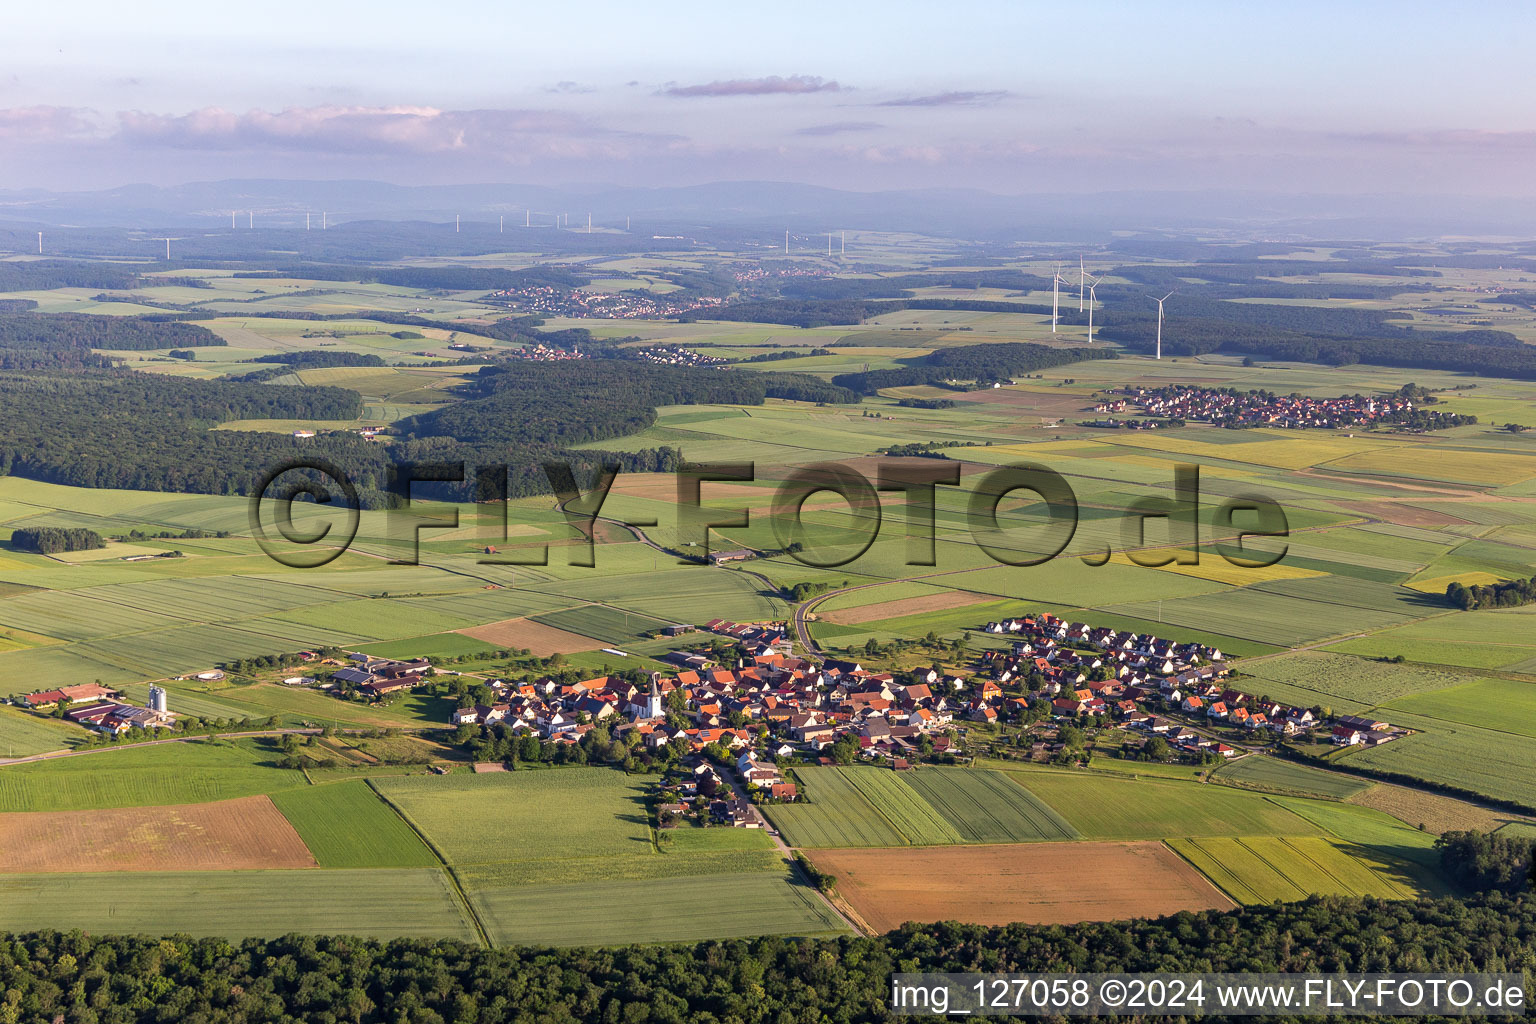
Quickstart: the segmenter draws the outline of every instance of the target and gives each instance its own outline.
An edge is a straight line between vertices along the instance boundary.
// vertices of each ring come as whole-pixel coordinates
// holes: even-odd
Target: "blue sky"
[[[91,187],[236,176],[367,177],[393,181],[666,184],[731,179],[797,180],[848,188],[962,186],[1009,192],[1230,187],[1296,191],[1521,194],[1536,146],[1536,117],[1525,49],[1536,25],[1536,8],[1514,3],[1223,3],[608,3],[554,4],[272,1],[238,7],[180,0],[134,4],[91,2],[10,9],[0,52],[0,187]]]

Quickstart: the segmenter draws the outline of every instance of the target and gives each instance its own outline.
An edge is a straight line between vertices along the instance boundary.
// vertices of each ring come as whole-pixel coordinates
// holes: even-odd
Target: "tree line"
[[[1401,902],[1331,896],[1224,911],[1186,912],[1159,919],[1061,925],[908,925],[882,936],[815,939],[768,937],[671,945],[626,945],[604,948],[481,948],[454,940],[298,936],[242,939],[100,935],[48,931],[8,936],[0,945],[0,1024],[59,1019],[88,1024],[181,1020],[220,1024],[259,1020],[410,1024],[614,1021],[629,1024],[843,1024],[900,1020],[888,1008],[891,975],[897,972],[1282,972],[1299,973],[1520,970],[1536,956],[1536,899],[1492,893],[1467,900],[1442,899]]]

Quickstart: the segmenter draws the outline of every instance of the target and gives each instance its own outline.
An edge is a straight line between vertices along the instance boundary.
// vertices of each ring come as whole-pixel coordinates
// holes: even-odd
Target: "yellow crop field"
[[[1425,593],[1441,594],[1451,582],[1460,582],[1467,586],[1492,584],[1502,582],[1504,578],[1490,573],[1473,571],[1464,573],[1441,576],[1408,582],[1403,584],[1406,588]]]
[[[1523,454],[1486,452],[1416,446],[1410,454],[1378,451],[1364,452],[1336,461],[1331,468],[1371,473],[1375,472],[1396,474],[1461,483],[1491,485],[1504,485],[1536,477],[1536,461]]]
[[[1391,443],[1369,439],[1333,436],[1296,436],[1299,432],[1275,432],[1276,440],[1222,444],[1200,441],[1166,432],[1150,431],[1117,436],[1113,444],[1187,455],[1213,460],[1234,461],[1285,469],[1301,469],[1347,457],[1379,455],[1400,446]]]
[[[1328,575],[1324,572],[1281,564],[1260,568],[1246,568],[1233,565],[1218,555],[1203,553],[1198,565],[1180,565],[1172,563],[1166,566],[1156,567],[1160,571],[1170,572],[1203,580],[1237,586],[1242,586],[1277,580],[1310,578]],[[1111,559],[1111,563],[1131,566],[1136,565],[1125,552],[1116,552]],[[1154,552],[1147,552],[1149,558]]]

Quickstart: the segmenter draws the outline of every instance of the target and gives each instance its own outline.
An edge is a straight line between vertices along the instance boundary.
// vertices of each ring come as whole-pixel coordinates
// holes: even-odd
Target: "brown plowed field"
[[[1229,909],[1236,905],[1186,862],[1160,842],[1082,842],[979,846],[830,850],[807,852],[818,868],[835,876],[837,890],[878,933],[893,929],[908,921],[931,922],[950,920],[985,925],[1014,923],[1055,924],[1161,916],[1184,910]]]
[[[534,656],[547,657],[557,653],[565,654],[596,650],[603,646],[603,642],[520,617],[458,630],[459,633],[503,648],[527,648]]]
[[[265,795],[201,804],[53,812],[0,813],[0,872],[9,873],[257,869],[317,867],[316,861],[294,828]]]
[[[1351,501],[1338,503],[1351,510],[1397,525],[1430,528],[1451,525],[1467,525],[1468,521],[1442,512],[1399,502]]]

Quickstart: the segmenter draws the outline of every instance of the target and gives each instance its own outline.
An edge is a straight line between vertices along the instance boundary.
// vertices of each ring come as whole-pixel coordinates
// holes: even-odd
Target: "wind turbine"
[[[1087,286],[1089,299],[1088,304],[1088,313],[1087,338],[1090,345],[1093,340],[1093,315],[1096,304],[1096,285],[1102,282],[1103,277],[1089,279]]]
[[[1053,298],[1052,331],[1053,334],[1057,332],[1057,326],[1059,318],[1059,287],[1063,282],[1060,270],[1060,265],[1058,262],[1053,280]]]
[[[1176,293],[1172,291],[1163,297],[1155,300],[1158,306],[1158,314],[1156,336],[1156,351],[1155,358],[1160,360],[1161,356],[1161,338],[1164,316],[1164,304],[1167,298]]]
[[[1079,313],[1083,312],[1084,304],[1084,294],[1083,290],[1087,279],[1082,257],[1080,255],[1080,279],[1079,302]]]

